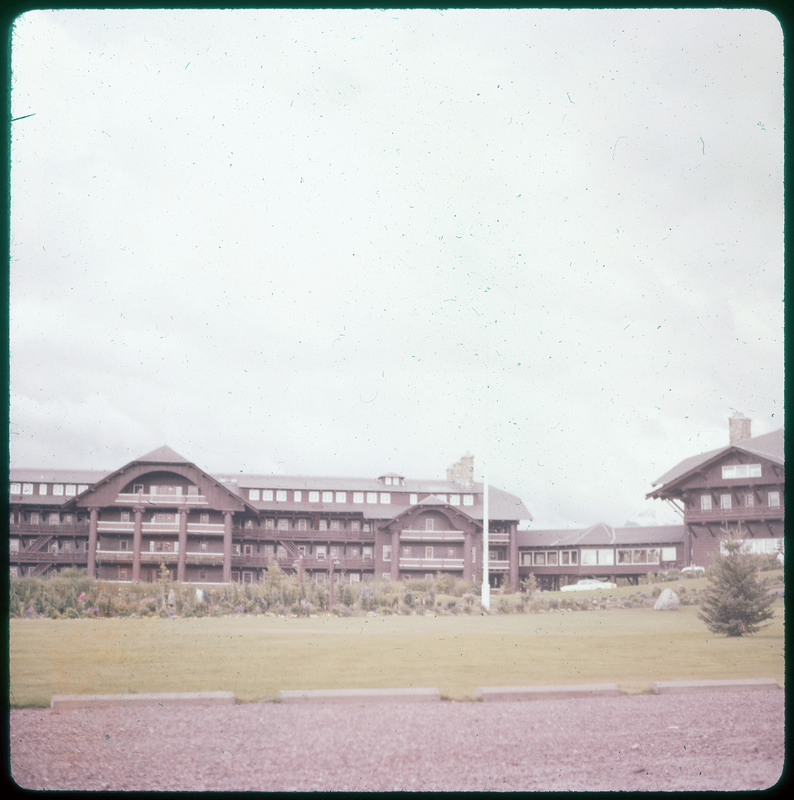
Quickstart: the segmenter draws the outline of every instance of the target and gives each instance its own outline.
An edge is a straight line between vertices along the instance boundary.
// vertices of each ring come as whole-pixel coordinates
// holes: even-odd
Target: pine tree
[[[740,636],[757,632],[773,616],[772,605],[775,599],[767,593],[767,582],[760,578],[758,561],[756,557],[743,552],[741,541],[731,533],[723,543],[723,552],[715,559],[709,572],[709,586],[706,590],[698,615],[711,631],[729,636]]]

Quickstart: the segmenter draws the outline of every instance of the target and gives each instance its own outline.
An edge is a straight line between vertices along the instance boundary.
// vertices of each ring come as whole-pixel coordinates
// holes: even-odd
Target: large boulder
[[[654,610],[660,610],[665,611],[677,609],[680,603],[678,595],[673,590],[666,588],[661,592],[654,605]]]

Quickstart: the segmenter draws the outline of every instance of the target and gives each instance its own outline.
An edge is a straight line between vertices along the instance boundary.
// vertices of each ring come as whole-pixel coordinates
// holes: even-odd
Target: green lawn
[[[783,603],[778,600],[774,622],[755,636],[736,638],[713,636],[697,618],[694,605],[671,612],[637,609],[484,616],[408,616],[285,618],[263,616],[169,619],[10,619],[10,699],[12,707],[48,706],[53,694],[227,690],[243,701],[273,698],[280,689],[438,687],[446,698],[471,699],[479,685],[547,685],[617,681],[628,692],[646,691],[652,681],[768,677],[784,682]]]

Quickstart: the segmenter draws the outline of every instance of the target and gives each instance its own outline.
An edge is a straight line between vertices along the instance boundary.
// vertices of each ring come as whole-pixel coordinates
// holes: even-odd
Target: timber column
[[[474,581],[472,558],[472,535],[471,531],[464,531],[463,574],[463,580]]]
[[[509,558],[509,581],[512,593],[517,593],[519,590],[519,559],[518,548],[517,527],[517,523],[511,523],[508,528],[509,534],[508,556]]]
[[[133,560],[132,565],[132,578],[133,582],[140,582],[141,561],[142,539],[142,521],[143,509],[139,507],[134,510]]]
[[[396,526],[392,531],[391,538],[392,555],[391,570],[391,578],[396,581],[399,580],[400,539],[400,534],[399,530]]]
[[[232,512],[226,511],[224,515],[223,559],[223,575],[222,580],[227,583],[231,581],[232,551]]]
[[[178,557],[177,568],[177,582],[185,582],[186,568],[187,532],[187,520],[188,510],[185,506],[179,509]]]
[[[87,570],[87,574],[89,578],[96,578],[96,554],[98,535],[98,509],[94,507],[89,509],[90,514],[89,519],[88,557]]]

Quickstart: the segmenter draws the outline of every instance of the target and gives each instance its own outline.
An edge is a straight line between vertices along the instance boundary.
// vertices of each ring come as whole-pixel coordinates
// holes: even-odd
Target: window
[[[428,517],[425,520],[425,531],[435,531],[435,519]]]
[[[320,519],[318,522],[318,529],[321,531],[327,531],[328,527],[328,523],[326,519]]]
[[[472,506],[474,503],[474,498],[472,494],[464,494],[463,497],[463,505],[466,506]]]
[[[275,526],[275,522],[273,518],[267,518],[265,521],[265,528],[268,529],[273,529]]]
[[[768,494],[768,503],[769,507],[780,508],[780,495],[779,491],[770,491]]]
[[[78,493],[82,493],[88,489],[88,485],[84,484],[80,484],[79,486],[78,484]]]
[[[418,502],[418,495],[415,493],[411,493],[409,496],[409,504],[412,505],[416,505]]]
[[[23,495],[32,495],[33,493],[33,484],[31,483],[23,483]]]
[[[331,491],[323,491],[322,494],[322,502],[327,503],[329,503],[333,501],[333,492]]]
[[[326,545],[316,545],[315,555],[318,560],[326,560]]]
[[[119,567],[118,572],[118,579],[122,581],[126,581],[128,577],[128,569],[123,567]]]
[[[392,545],[383,545],[383,561],[391,561],[392,557]]]
[[[76,485],[72,484],[67,484],[65,487],[65,494],[68,496],[75,496],[76,494]]]
[[[294,502],[298,503],[302,501],[302,491],[298,490],[297,490],[293,492],[293,494]]]
[[[145,487],[141,484],[134,484],[133,487],[133,492],[134,494],[143,493]],[[60,492],[56,491],[54,492],[57,494]],[[62,493],[62,488],[61,486],[61,492],[59,493]]]
[[[59,518],[59,514],[56,512],[50,512],[48,515],[48,525],[58,525],[60,521]]]
[[[263,489],[261,493],[261,497],[262,501],[273,502],[273,490],[269,489]]]
[[[277,529],[281,531],[285,531],[289,530],[289,520],[286,518],[279,518],[277,525]]]
[[[40,516],[39,512],[35,511],[30,513],[30,523],[36,525],[40,524]]]
[[[255,501],[259,501],[260,497],[260,489],[249,489],[249,500]]]
[[[297,526],[298,530],[303,531],[307,530],[307,520],[305,519],[299,519],[298,522]]]
[[[207,513],[201,513],[199,518],[200,520],[200,524],[209,524],[209,514]]]
[[[129,541],[125,539],[119,541],[119,549],[122,551],[127,551],[129,547]]]
[[[574,550],[565,550],[560,552],[560,561],[561,565],[576,565],[578,562],[578,551]]]
[[[377,493],[375,492],[368,492],[366,495],[366,502],[369,504],[373,504],[377,503]]]
[[[426,546],[425,549],[425,558],[427,559],[431,559],[434,557],[434,553],[433,546]]]
[[[751,507],[755,505],[755,496],[753,492],[748,492],[745,496],[745,504],[747,507]]]
[[[276,502],[286,502],[287,498],[287,494],[286,490],[277,490],[276,495]]]
[[[762,468],[760,463],[756,464],[726,465],[722,467],[722,478],[726,480],[730,479],[747,478],[754,478],[762,476]]]
[[[62,496],[64,493],[64,486],[60,484],[54,484],[52,488],[53,488],[53,495],[58,496]]]
[[[712,511],[712,499],[710,494],[703,494],[700,499],[701,501],[701,511]]]
[[[409,545],[404,545],[402,549],[402,556],[405,557],[410,557],[413,555],[412,551],[412,547]]]
[[[40,484],[39,487],[39,495],[46,495],[47,493],[47,489],[48,485],[46,484]]]
[[[315,503],[320,501],[320,496],[319,491],[309,491],[309,502]]]
[[[243,554],[246,556],[252,556],[253,550],[253,549],[251,544],[245,544],[243,547]]]
[[[336,531],[340,530],[340,524],[339,520],[331,520],[330,525],[330,530]]]
[[[352,520],[350,523],[350,530],[353,531],[359,531],[360,529],[360,521],[358,520]]]
[[[371,560],[373,555],[373,548],[370,546],[362,546],[362,558],[365,560]]]
[[[339,556],[339,547],[337,546],[330,546],[329,550],[329,554],[331,558],[338,558]]]
[[[16,482],[12,482],[10,488],[10,493],[13,494],[20,494],[21,492],[21,484]]]
[[[131,516],[130,511],[122,511],[120,515],[120,521],[125,523],[129,523],[131,520]]]
[[[724,510],[729,510],[732,506],[732,502],[731,495],[724,493],[720,495],[720,508]]]
[[[362,492],[354,492],[353,495],[353,502],[356,503],[363,503],[364,501],[364,493]]]
[[[66,513],[63,517],[63,522],[68,525],[72,525],[74,521],[73,516],[71,513]]]
[[[661,557],[662,561],[669,562],[676,561],[677,556],[675,547],[663,547],[661,553]]]
[[[335,502],[340,503],[345,503],[346,501],[346,492],[342,491],[339,491],[335,493]]]
[[[277,547],[277,558],[282,558],[282,559],[287,557],[287,553],[286,549],[283,545],[279,544]]]
[[[546,565],[546,554],[543,552],[534,552],[533,555],[533,565]]]
[[[159,492],[159,487],[155,485],[151,485],[150,488],[149,493],[152,495],[157,495]]]
[[[272,557],[274,554],[274,545],[270,544],[266,544],[264,548],[265,553],[266,557]]]
[[[597,549],[582,549],[581,554],[581,563],[583,566],[604,565],[614,565],[614,551],[610,548],[599,548]]]
[[[455,494],[451,494],[453,495],[450,495],[450,505],[459,506],[460,504],[460,495]]]
[[[558,555],[557,551],[550,551],[546,553],[547,559],[547,565],[557,565],[558,561]]]
[[[197,496],[199,492],[198,491],[198,486],[194,485],[188,485],[187,488],[187,495],[190,496]]]

